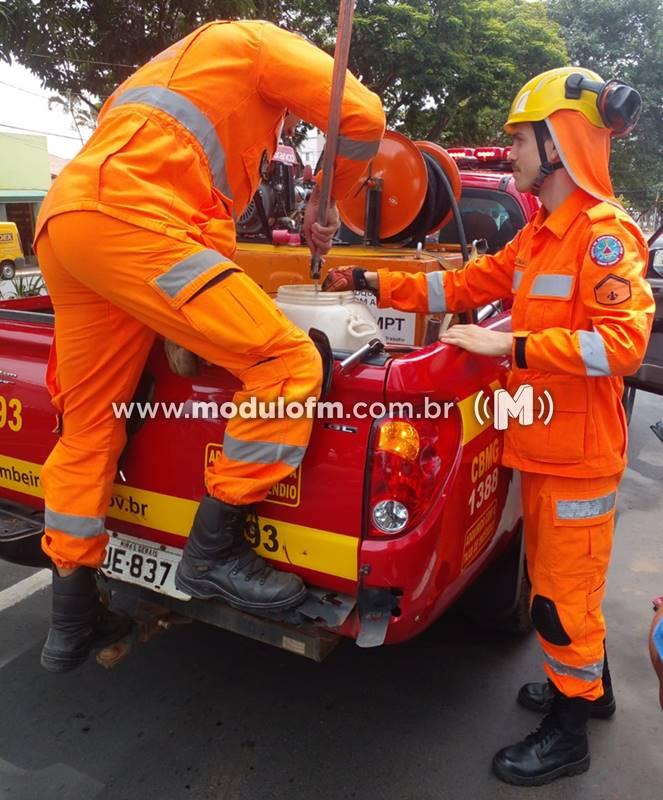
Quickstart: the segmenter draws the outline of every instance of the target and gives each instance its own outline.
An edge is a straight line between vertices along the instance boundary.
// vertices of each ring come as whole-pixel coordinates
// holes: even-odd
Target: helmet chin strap
[[[546,178],[555,171],[563,167],[562,161],[552,162],[549,161],[545,149],[545,141],[544,134],[547,130],[545,121],[533,122],[533,124],[540,160],[541,162],[538,174],[530,190],[532,194],[538,196]]]

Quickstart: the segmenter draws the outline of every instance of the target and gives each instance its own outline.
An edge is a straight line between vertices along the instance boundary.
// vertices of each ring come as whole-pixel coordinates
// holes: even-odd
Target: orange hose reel
[[[403,135],[394,131],[387,131],[377,154],[348,196],[338,204],[341,219],[350,230],[359,236],[364,236],[367,193],[372,180],[381,178],[382,184],[379,231],[380,241],[410,238],[410,227],[416,222],[429,221],[433,216],[433,224],[426,226],[426,235],[435,233],[447,222],[451,214],[450,202],[440,202],[439,180],[432,177],[431,171],[439,167],[447,177],[457,200],[460,196],[460,175],[454,161],[441,146],[430,142],[413,142]],[[434,203],[441,212],[436,215],[430,203]],[[429,186],[433,179],[437,181],[435,187]],[[430,159],[438,166],[430,167]]]

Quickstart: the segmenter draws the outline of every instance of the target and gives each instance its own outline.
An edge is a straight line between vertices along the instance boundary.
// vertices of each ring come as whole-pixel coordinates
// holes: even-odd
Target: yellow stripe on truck
[[[253,542],[259,537],[257,552],[266,558],[349,580],[357,581],[359,538],[260,516],[259,521],[259,532],[252,531]],[[186,538],[198,505],[196,501],[132,487],[125,484],[114,484],[108,518],[119,519]],[[43,499],[43,490],[39,479],[41,465],[0,454],[0,487]]]
[[[462,441],[463,447],[486,430],[493,427],[493,412],[492,395],[480,391],[457,402],[457,406],[461,415],[463,436]],[[499,381],[494,381],[490,386],[491,394],[502,386]],[[489,398],[489,402],[484,406],[484,398]],[[479,402],[477,410],[477,398],[479,398]],[[482,413],[485,406],[486,414]]]

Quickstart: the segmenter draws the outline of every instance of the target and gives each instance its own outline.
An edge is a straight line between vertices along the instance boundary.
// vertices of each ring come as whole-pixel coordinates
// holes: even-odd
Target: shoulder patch
[[[602,235],[594,239],[590,247],[590,257],[598,266],[612,266],[620,262],[624,255],[624,246],[621,240],[616,236],[610,234],[608,235]]]
[[[594,288],[595,297],[598,303],[602,305],[615,305],[620,304],[631,298],[631,285],[629,280],[610,274],[597,283]]]
[[[585,211],[586,215],[592,223],[615,218],[617,217],[616,209],[612,204],[605,202],[601,202]]]

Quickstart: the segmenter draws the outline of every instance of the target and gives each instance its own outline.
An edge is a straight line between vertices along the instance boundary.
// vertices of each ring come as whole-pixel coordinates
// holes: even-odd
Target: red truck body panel
[[[341,400],[347,412],[357,402],[411,401],[418,409],[425,399],[460,403],[451,407],[447,418],[438,419],[440,479],[425,502],[417,525],[399,536],[373,535],[369,524],[372,461],[375,456],[375,432],[380,420],[352,417],[339,424],[317,419],[303,465],[293,477],[281,482],[258,508],[260,536],[259,553],[301,576],[307,584],[354,597],[364,588],[391,588],[399,594],[400,615],[390,622],[386,643],[410,639],[431,624],[510,541],[517,527],[518,511],[511,471],[497,465],[502,436],[488,422],[480,426],[473,417],[475,395],[503,383],[506,364],[494,359],[477,359],[449,346],[439,344],[408,351],[392,350],[382,363],[362,364],[347,375],[336,372],[329,401]],[[223,438],[225,420],[186,418],[195,401],[229,402],[238,383],[226,370],[209,366],[195,379],[179,378],[169,371],[160,341],[156,343],[145,370],[151,379],[153,403],[180,404],[185,413],[175,420],[162,413],[145,421],[130,440],[108,513],[108,528],[159,545],[182,548],[199,498],[204,493],[203,470],[206,459],[213,458]],[[52,317],[40,312],[48,311],[47,297],[0,303],[0,412],[0,481],[0,497],[36,508],[44,507],[38,472],[56,441],[55,416],[45,384],[46,365],[53,332]],[[360,623],[355,611],[339,631],[355,639]],[[20,405],[20,427],[9,425],[17,401]],[[491,323],[504,327],[508,319]]]

